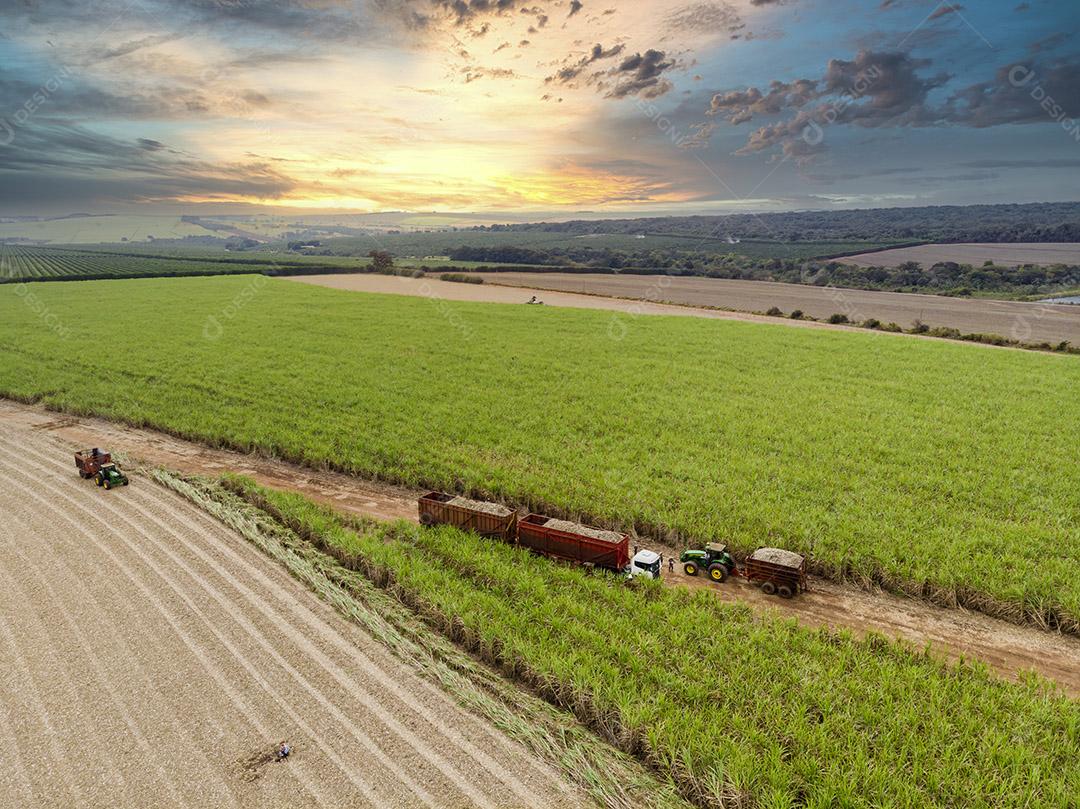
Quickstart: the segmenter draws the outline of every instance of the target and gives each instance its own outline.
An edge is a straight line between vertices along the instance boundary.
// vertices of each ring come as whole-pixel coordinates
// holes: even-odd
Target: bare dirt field
[[[561,293],[574,293],[672,303],[687,307],[701,306],[750,311],[765,311],[774,306],[787,313],[799,308],[811,317],[825,318],[835,313],[844,313],[852,320],[861,321],[871,317],[908,328],[918,319],[931,326],[955,327],[963,332],[992,333],[1027,342],[1058,342],[1066,340],[1080,345],[1080,307],[1056,304],[954,298],[929,295],[829,288],[769,282],[659,276],[502,273],[485,275],[485,285],[447,284],[484,289],[495,284],[557,290]],[[658,304],[642,304],[642,314],[672,309]],[[543,297],[544,301],[563,306],[562,298]],[[757,318],[772,322],[786,322],[775,318]]]
[[[0,429],[0,450],[10,462],[0,472],[3,564],[0,570],[0,780],[4,806],[39,807],[349,807],[580,806],[587,802],[552,770],[407,667],[364,631],[344,620],[245,540],[179,497],[137,474],[126,488],[106,492],[77,477],[67,442],[18,418]],[[283,764],[259,756],[285,737],[294,745],[293,755]]]
[[[1080,264],[1080,244],[1074,243],[958,243],[954,244],[933,244],[887,250],[842,258],[836,260],[865,267],[894,267],[908,261],[915,261],[927,268],[937,262],[953,262],[978,266],[989,260],[1000,266],[1071,264]]]
[[[707,588],[724,600],[746,602],[757,608],[774,610],[810,626],[844,627],[860,635],[872,631],[906,640],[920,647],[928,645],[945,659],[974,658],[985,662],[1005,677],[1014,677],[1031,670],[1059,683],[1069,693],[1080,697],[1080,639],[1011,624],[961,609],[947,609],[881,592],[870,592],[811,578],[811,592],[788,602],[765,594],[735,579],[718,586],[703,578],[686,577],[677,563],[674,574],[664,580],[673,585]],[[273,459],[209,448],[149,430],[137,429],[97,419],[65,416],[34,407],[0,399],[0,433],[46,433],[66,447],[101,446],[126,452],[133,460],[186,473],[216,475],[229,471],[245,474],[270,487],[296,491],[341,510],[382,519],[417,520],[416,499],[422,492],[371,482],[354,477],[304,468]],[[670,555],[682,549],[664,547],[649,539],[640,544]],[[121,498],[136,491],[131,487],[118,493]],[[67,463],[66,450],[55,454]]]
[[[524,304],[537,291],[559,289],[558,285],[547,287],[547,279],[579,278],[571,274],[501,273],[497,275],[484,273],[486,284],[447,282],[431,278],[418,279],[368,274],[339,274],[284,277],[288,280],[343,290],[424,297],[436,302],[440,300]],[[776,318],[736,311],[723,311],[711,309],[696,309],[680,305],[667,305],[657,302],[642,303],[636,300],[622,300],[602,291],[593,293],[575,288],[568,292],[549,292],[541,297],[546,305],[572,308],[595,309],[620,312],[630,316],[643,315],[670,315],[756,322],[777,323]],[[849,327],[803,321],[782,321],[787,325],[808,328],[845,329]],[[584,278],[611,278],[611,276],[589,276]],[[530,287],[522,292],[514,287]]]

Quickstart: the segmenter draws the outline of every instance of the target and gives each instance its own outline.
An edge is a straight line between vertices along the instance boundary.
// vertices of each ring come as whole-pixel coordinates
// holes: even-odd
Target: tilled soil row
[[[0,540],[10,564],[0,569],[0,648],[8,664],[2,670],[0,728],[8,742],[0,747],[0,793],[16,796],[15,805],[88,806],[571,806],[585,801],[547,766],[417,676],[363,631],[347,623],[241,538],[178,497],[138,476],[126,489],[105,493],[69,470],[66,446],[38,433],[7,429],[0,437],[0,449],[21,465],[0,470],[7,528]],[[283,764],[264,756],[280,738],[289,738],[296,752]]]

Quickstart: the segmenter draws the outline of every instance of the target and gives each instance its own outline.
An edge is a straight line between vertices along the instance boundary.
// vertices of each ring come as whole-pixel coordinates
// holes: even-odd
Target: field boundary
[[[851,585],[871,594],[876,587],[894,594],[918,599],[938,607],[969,609],[1013,624],[1080,637],[1080,616],[1074,616],[1055,606],[1039,609],[998,599],[972,588],[949,588],[926,581],[918,581],[886,576],[880,570],[868,575],[856,574],[839,565],[832,565],[807,558],[808,572],[828,581]],[[167,435],[214,449],[228,450],[286,462],[309,469],[331,471],[368,481],[412,488],[438,489],[443,485],[427,478],[413,485],[392,476],[369,474],[331,460],[314,463],[298,454],[268,452],[260,445],[247,445],[227,439],[211,441],[200,435],[193,435],[148,421],[136,421],[73,408],[65,409],[44,401],[47,394],[24,398],[0,389],[0,397],[24,404],[39,406],[51,412],[77,416],[101,418],[136,429],[148,428]],[[574,512],[540,499],[525,496],[519,503],[508,505],[559,518],[630,532],[636,537],[658,539],[662,545],[693,544],[698,538],[661,525],[645,521],[629,524],[598,517],[587,512]],[[503,501],[480,489],[464,489],[454,492],[474,499]]]
[[[1067,341],[1059,342],[1056,346],[1048,342],[1035,343],[1018,341],[997,334],[980,332],[964,333],[950,326],[893,329],[884,327],[878,318],[870,318],[862,322],[846,320],[833,323],[827,318],[817,318],[805,315],[798,318],[792,318],[782,312],[771,314],[767,311],[738,309],[707,304],[693,304],[662,299],[645,299],[638,297],[619,296],[589,291],[575,291],[569,294],[566,290],[539,286],[531,287],[484,279],[488,285],[514,289],[534,289],[539,291],[578,295],[650,305],[654,304],[735,314],[747,314],[772,319],[768,321],[788,326],[793,321],[847,331],[870,331],[882,334],[893,334],[1015,350],[1034,351],[1047,354],[1067,354],[1080,355],[1080,346],[1073,346]],[[471,272],[480,272],[474,270],[461,273],[467,276]],[[832,287],[842,292],[844,287]],[[759,283],[785,283],[765,281]],[[868,325],[872,320],[878,325]],[[620,273],[598,273],[618,275]],[[899,294],[919,294],[915,293],[894,293]]]

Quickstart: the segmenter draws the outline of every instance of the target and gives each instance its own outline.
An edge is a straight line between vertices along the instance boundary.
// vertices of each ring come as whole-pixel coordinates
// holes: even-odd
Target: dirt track
[[[555,773],[479,719],[456,706],[440,689],[420,678],[362,630],[344,620],[244,540],[185,501],[139,475],[124,489],[107,492],[77,477],[67,444],[45,430],[6,420],[0,434],[0,450],[9,461],[0,472],[3,558],[0,574],[0,786],[4,806],[67,807],[231,806],[438,807],[579,806],[587,802]],[[291,740],[295,752],[287,762],[245,767],[241,762],[283,738]]]
[[[658,303],[642,303],[644,314],[658,313],[662,309],[683,308],[683,314],[704,311],[686,307],[709,306],[748,311],[766,311],[774,306],[787,313],[799,308],[811,317],[824,318],[839,312],[858,322],[872,317],[908,328],[918,319],[931,326],[955,327],[963,332],[992,333],[1027,342],[1058,342],[1066,340],[1080,345],[1080,307],[1060,305],[831,288],[769,282],[680,277],[585,274],[485,273],[486,283],[479,288],[505,284],[533,289],[559,290],[558,294],[579,293],[675,303],[679,307],[666,307]],[[743,315],[753,319],[791,324],[799,321]],[[547,302],[562,306],[561,298],[549,300],[549,292],[541,297]]]
[[[676,574],[665,581],[708,589],[724,600],[739,600],[792,617],[807,625],[849,628],[857,634],[875,631],[922,646],[928,643],[940,655],[954,660],[962,656],[980,659],[1008,678],[1033,670],[1061,684],[1069,693],[1080,697],[1080,639],[1017,626],[960,609],[945,609],[883,593],[874,594],[816,579],[811,581],[812,592],[790,602],[764,596],[757,590],[734,580],[720,587],[702,578],[687,578],[676,565]],[[38,408],[0,399],[0,424],[4,435],[12,430],[46,432],[65,442],[68,447],[103,446],[122,449],[134,459],[188,473],[216,475],[228,470],[243,473],[270,487],[293,490],[343,510],[382,519],[417,519],[415,491],[374,483],[346,475],[316,471],[256,456],[211,449],[152,431],[135,429],[96,419],[66,417]],[[673,550],[642,540],[642,544],[670,554]]]

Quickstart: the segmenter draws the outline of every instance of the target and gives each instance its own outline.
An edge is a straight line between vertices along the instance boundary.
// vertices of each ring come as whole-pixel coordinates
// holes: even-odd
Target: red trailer
[[[530,514],[518,522],[518,544],[545,555],[578,563],[597,566],[619,571],[626,569],[630,563],[630,548],[628,535],[554,519],[539,514]]]
[[[101,467],[111,463],[111,454],[98,448],[94,448],[75,452],[74,454],[75,464],[81,477],[85,479],[92,478],[100,471]]]
[[[759,585],[764,593],[768,595],[775,593],[784,598],[790,598],[806,590],[806,569],[804,557],[796,553],[778,548],[759,548],[748,557],[744,566],[743,575],[753,584]]]
[[[516,535],[517,512],[501,504],[470,500],[466,498],[441,492],[431,492],[418,499],[419,520],[422,524],[428,526],[440,524],[450,525],[485,536],[513,543]]]

